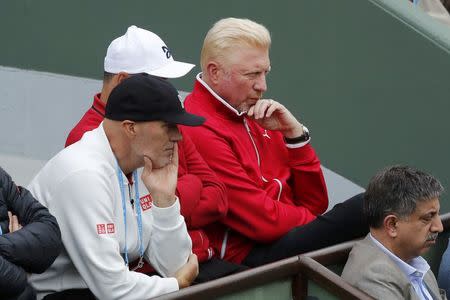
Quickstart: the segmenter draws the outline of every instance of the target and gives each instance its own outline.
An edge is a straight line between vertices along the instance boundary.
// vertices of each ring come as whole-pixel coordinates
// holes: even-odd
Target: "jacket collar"
[[[201,92],[205,94],[209,94],[208,100],[210,104],[216,112],[222,115],[232,119],[245,117],[247,115],[243,112],[240,112],[233,107],[225,100],[216,93],[207,83],[203,81],[201,77],[202,73],[198,73],[196,77],[197,82],[196,86],[199,88],[202,87]]]
[[[446,295],[444,290],[440,289],[436,284],[436,282],[433,275],[432,276],[431,271],[428,271],[424,278],[424,282],[427,287],[428,290],[433,299],[441,300],[442,299],[447,299]]]
[[[447,299],[445,296],[445,292],[437,286],[435,281],[434,276],[430,270],[428,270],[425,275],[423,279],[424,282],[427,287],[428,291],[434,300]],[[387,260],[385,261],[400,271],[398,267],[385,251],[382,250],[376,242],[375,244],[375,239],[369,233],[362,242],[367,245],[376,249],[380,251],[384,254]],[[418,300],[420,299],[415,291],[415,290],[408,277],[406,276],[401,276],[396,279],[403,281],[401,285],[406,284],[410,295],[413,295],[411,299],[414,300]]]
[[[91,151],[95,151],[101,154],[105,158],[109,165],[114,169],[116,169],[117,161],[105,132],[103,126],[103,121],[97,128],[91,131],[86,132],[82,139],[80,140],[84,145],[82,146],[87,149],[91,149]]]
[[[371,239],[374,244],[388,256],[392,259],[392,260],[403,273],[409,278],[415,273],[419,272],[422,276],[422,280],[425,275],[430,269],[430,267],[426,260],[420,256],[413,258],[408,264],[402,260],[388,249],[381,243],[377,240],[369,233],[368,235]]]
[[[105,103],[101,101],[101,93],[99,93],[94,96],[94,101],[91,108],[94,110],[103,117],[104,117],[105,113],[105,109],[106,105]]]

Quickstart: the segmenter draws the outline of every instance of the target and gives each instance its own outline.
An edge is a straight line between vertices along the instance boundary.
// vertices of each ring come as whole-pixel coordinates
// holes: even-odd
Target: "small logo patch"
[[[167,59],[169,59],[171,56],[171,52],[167,46],[162,46],[162,49],[165,54]]]
[[[106,234],[106,225],[104,224],[97,224],[97,233],[100,234]]]
[[[140,198],[140,202],[142,210],[145,211],[151,208],[152,206],[152,199],[150,194],[147,195]]]
[[[114,223],[108,223],[107,226],[107,232],[108,234],[115,233],[115,227]]]

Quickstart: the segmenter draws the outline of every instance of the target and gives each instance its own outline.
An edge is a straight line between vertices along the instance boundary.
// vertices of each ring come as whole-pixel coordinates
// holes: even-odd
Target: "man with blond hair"
[[[186,109],[206,117],[206,123],[196,128],[186,128],[186,132],[191,136],[203,157],[227,187],[229,209],[226,217],[205,229],[217,252],[226,260],[256,266],[364,235],[369,230],[361,217],[362,203],[360,195],[338,205],[325,215],[321,216],[328,206],[327,190],[318,158],[311,144],[308,130],[283,104],[272,99],[261,99],[267,88],[266,76],[270,69],[269,50],[271,43],[270,34],[264,26],[247,19],[227,18],[219,21],[210,29],[205,38],[201,54],[202,73],[198,75],[193,91],[186,99]]]

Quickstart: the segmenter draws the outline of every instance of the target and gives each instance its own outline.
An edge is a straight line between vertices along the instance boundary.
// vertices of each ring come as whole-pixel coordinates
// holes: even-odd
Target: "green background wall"
[[[176,59],[198,64],[200,48],[205,33],[216,20],[230,16],[250,18],[267,26],[272,33],[273,43],[271,54],[272,70],[268,78],[269,90],[267,95],[284,103],[310,128],[315,146],[325,166],[364,186],[375,171],[388,164],[405,163],[426,169],[440,178],[446,187],[450,189],[449,168],[450,140],[448,136],[450,126],[448,121],[450,86],[449,28],[434,21],[406,1],[392,0],[312,0],[278,1],[263,0],[241,1],[234,0],[222,1],[96,1],[17,0],[0,2],[0,65],[101,79],[104,55],[109,42],[114,38],[123,34],[128,26],[134,24],[158,33],[172,50]],[[198,67],[185,78],[173,81],[179,89],[190,91],[195,73],[200,72]],[[442,204],[444,211],[450,211],[446,195]]]

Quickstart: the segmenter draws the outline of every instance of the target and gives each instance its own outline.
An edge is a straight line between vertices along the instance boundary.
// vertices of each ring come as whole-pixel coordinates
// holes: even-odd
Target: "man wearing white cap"
[[[72,130],[67,138],[65,146],[70,145],[79,140],[85,132],[97,128],[100,123],[103,119],[106,103],[112,89],[131,74],[145,73],[156,76],[166,78],[177,78],[183,76],[189,72],[195,65],[189,63],[179,62],[174,60],[169,49],[161,38],[157,35],[147,30],[134,26],[129,27],[125,35],[119,37],[112,41],[108,48],[104,63],[104,74],[103,85],[101,93],[94,96],[94,101],[91,108],[88,110],[79,122]]]
[[[179,160],[177,188],[176,192],[181,202],[181,212],[185,219],[193,245],[193,251],[201,263],[200,274],[196,281],[201,282],[238,271],[241,267],[216,261],[215,253],[203,228],[207,225],[218,221],[226,215],[228,206],[225,187],[199,154],[192,140],[184,134],[183,139],[178,144],[178,150]],[[72,130],[66,141],[66,147],[80,140],[84,133],[98,127],[104,118],[106,103],[111,92],[116,86],[126,78],[133,74],[145,73],[164,78],[173,78],[180,77],[188,73],[195,66],[192,64],[175,61],[167,45],[155,34],[147,30],[134,26],[130,26],[125,34],[112,41],[108,48],[104,62],[104,76],[102,92],[94,96],[94,102],[79,122]],[[146,264],[136,271],[146,273],[154,271]],[[149,199],[147,190],[142,196],[141,201],[145,202]]]

